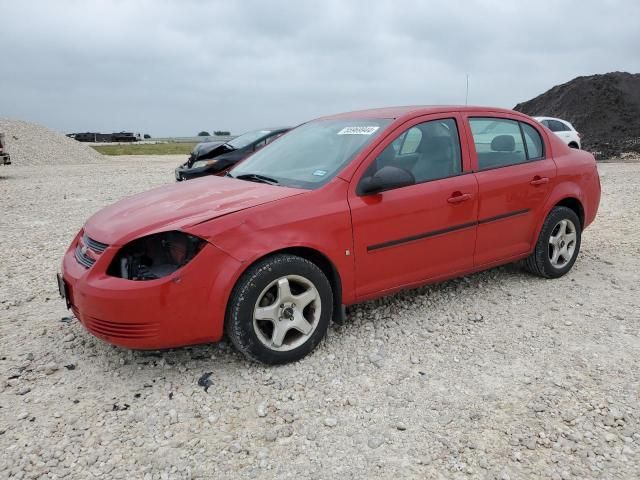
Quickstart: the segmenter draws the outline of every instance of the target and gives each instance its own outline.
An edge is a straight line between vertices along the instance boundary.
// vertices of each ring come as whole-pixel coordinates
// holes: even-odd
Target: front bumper
[[[89,332],[108,343],[135,349],[158,349],[218,341],[222,334],[227,295],[227,290],[218,287],[221,272],[214,267],[236,261],[209,243],[184,267],[164,278],[147,281],[132,281],[107,275],[105,271],[120,247],[109,246],[89,269],[81,265],[76,258],[75,250],[79,240],[79,235],[73,242],[63,258],[62,275],[68,305],[74,314]]]

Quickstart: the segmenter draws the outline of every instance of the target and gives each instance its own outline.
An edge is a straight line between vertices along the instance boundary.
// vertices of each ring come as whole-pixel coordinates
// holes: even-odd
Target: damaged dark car
[[[175,169],[175,175],[176,181],[182,181],[209,175],[223,175],[230,169],[250,155],[273,141],[288,131],[291,127],[279,127],[250,131],[227,142],[222,141],[201,143],[195,146],[187,161]]]

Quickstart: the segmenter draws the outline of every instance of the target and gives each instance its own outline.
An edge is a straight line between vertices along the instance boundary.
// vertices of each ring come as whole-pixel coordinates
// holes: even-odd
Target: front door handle
[[[471,199],[472,195],[468,193],[454,192],[451,197],[446,200],[450,203],[455,204],[463,202]]]
[[[536,175],[530,182],[531,185],[536,186],[545,184],[549,183],[549,178],[547,177],[541,177],[537,175]]]

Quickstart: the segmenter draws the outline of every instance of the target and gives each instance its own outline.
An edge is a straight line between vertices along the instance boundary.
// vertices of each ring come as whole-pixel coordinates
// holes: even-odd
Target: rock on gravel
[[[62,133],[56,132],[38,124],[17,120],[0,118],[0,132],[4,133],[13,166],[46,165],[75,164],[83,164],[102,160],[102,155],[86,144],[77,141],[66,136]]]
[[[250,362],[225,343],[149,352],[114,348],[89,335],[66,310],[56,291],[55,274],[65,249],[86,218],[101,207],[130,194],[173,181],[172,171],[185,156],[113,158],[92,165],[12,166],[1,180],[3,211],[0,221],[0,478],[131,479],[345,478],[560,479],[637,479],[640,462],[640,163],[600,164],[603,192],[601,211],[594,225],[585,231],[581,253],[571,273],[559,280],[541,280],[512,265],[387,297],[350,308],[345,326],[330,325],[327,337],[313,354],[298,363],[270,368]]]
[[[372,449],[376,449],[383,445],[384,441],[384,438],[380,436],[374,435],[369,438],[367,442],[368,447]]]
[[[324,419],[324,425],[331,428],[337,426],[338,421],[337,420],[335,417],[328,417]]]

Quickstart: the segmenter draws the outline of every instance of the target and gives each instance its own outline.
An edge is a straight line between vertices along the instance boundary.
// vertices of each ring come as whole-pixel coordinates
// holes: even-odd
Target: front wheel
[[[545,278],[557,278],[566,274],[572,267],[578,255],[581,243],[581,226],[579,218],[573,210],[562,206],[553,208],[545,220],[533,253],[524,261],[525,266],[530,272]]]
[[[294,255],[278,254],[260,261],[248,269],[235,286],[228,305],[225,326],[228,335],[237,349],[251,359],[268,364],[279,364],[300,360],[315,348],[324,336],[332,317],[333,295],[330,283],[320,268],[308,260]]]

